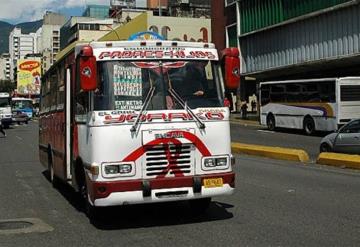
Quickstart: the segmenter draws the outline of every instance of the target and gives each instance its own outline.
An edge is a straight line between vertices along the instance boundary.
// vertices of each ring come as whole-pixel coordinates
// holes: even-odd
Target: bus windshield
[[[1,108],[6,107],[10,107],[10,98],[0,98],[0,106]]]
[[[12,107],[14,110],[25,109],[32,109],[32,102],[31,100],[27,100],[23,99],[25,100],[12,100]]]
[[[140,110],[151,88],[155,88],[147,109],[149,110],[182,109],[181,105],[169,94],[169,89],[174,90],[190,108],[207,107],[217,107],[221,106],[221,93],[218,67],[214,62],[206,61],[154,61],[150,62],[108,61],[99,64],[99,88],[95,91],[94,110]]]

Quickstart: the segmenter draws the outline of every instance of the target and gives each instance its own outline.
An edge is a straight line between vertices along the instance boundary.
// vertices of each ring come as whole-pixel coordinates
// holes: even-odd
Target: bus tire
[[[76,163],[76,182],[79,188],[80,196],[82,201],[84,212],[91,222],[92,221],[98,219],[99,214],[98,209],[89,202],[89,197],[87,185],[86,181],[86,177],[85,171],[81,162],[79,159]]]
[[[305,134],[309,135],[313,135],[314,134],[316,130],[315,127],[315,123],[312,117],[308,116],[307,115],[304,119],[303,124],[303,129],[305,133]]]
[[[320,153],[325,152],[332,152],[332,150],[329,144],[325,143],[322,143],[320,146]]]
[[[50,147],[48,149],[48,165],[49,179],[51,183],[54,188],[58,188],[59,182],[59,181],[54,172],[53,151],[52,153],[52,151]]]
[[[275,116],[274,118],[273,114],[269,113],[271,114],[268,114],[266,121],[268,130],[273,131],[274,131],[276,127],[275,120]]]
[[[211,198],[200,198],[202,199],[197,199],[189,200],[189,203],[192,213],[197,214],[201,214],[205,212],[208,208],[211,202]]]

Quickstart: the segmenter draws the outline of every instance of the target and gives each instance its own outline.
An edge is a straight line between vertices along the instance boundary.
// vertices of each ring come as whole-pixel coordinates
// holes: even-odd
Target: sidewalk
[[[246,119],[242,119],[241,114],[242,113],[236,112],[232,112],[234,113],[230,113],[230,122],[236,123],[244,125],[260,126],[259,120],[257,114],[255,113],[248,113]]]

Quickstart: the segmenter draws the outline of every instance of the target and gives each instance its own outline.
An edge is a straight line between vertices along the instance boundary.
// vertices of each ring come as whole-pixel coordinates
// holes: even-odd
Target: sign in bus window
[[[119,64],[114,64],[113,71],[113,88],[115,100],[115,110],[136,110],[141,109],[142,103],[142,73],[141,68],[136,67],[129,63],[123,63]]]
[[[113,79],[114,85],[114,95],[117,96],[126,96],[141,97],[142,95],[142,79],[141,68],[133,67],[129,67],[117,65],[114,65],[114,75]]]

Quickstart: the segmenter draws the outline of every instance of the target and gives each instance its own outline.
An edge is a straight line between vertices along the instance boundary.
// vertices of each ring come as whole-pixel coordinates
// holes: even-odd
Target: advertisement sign
[[[40,58],[38,59],[22,59],[17,61],[17,93],[19,94],[36,95],[40,94],[40,85],[41,67],[41,63]]]

